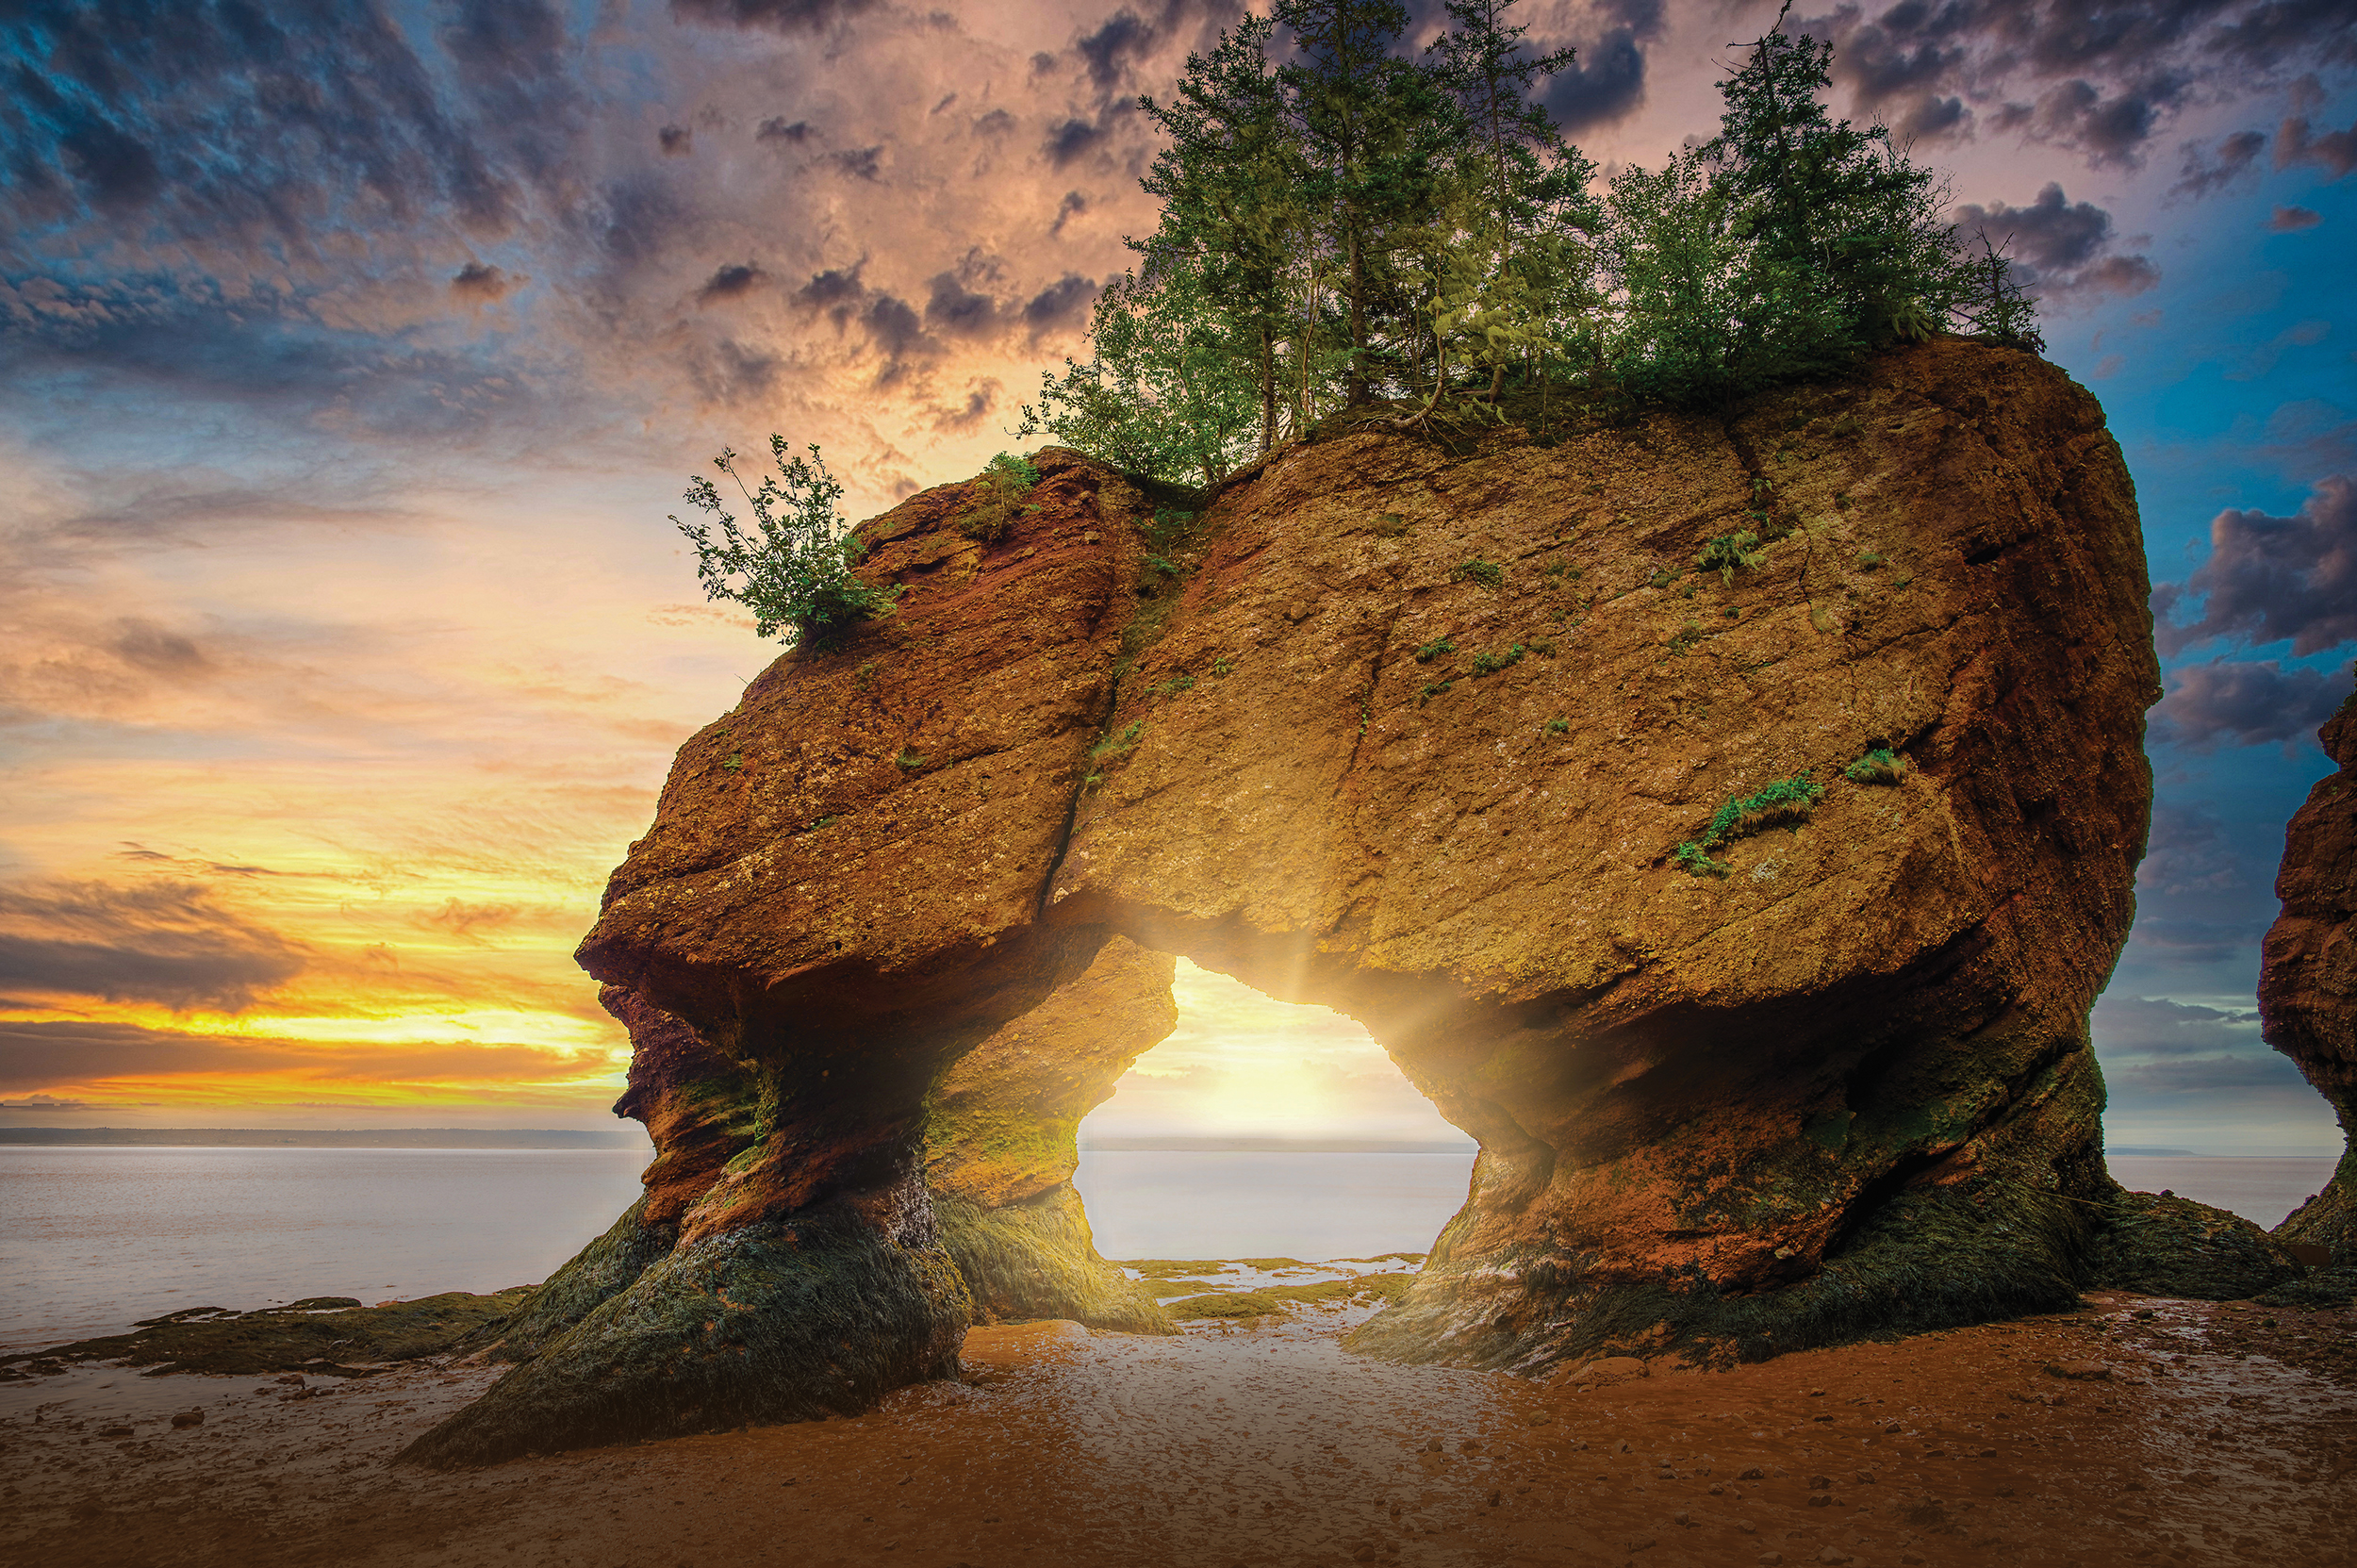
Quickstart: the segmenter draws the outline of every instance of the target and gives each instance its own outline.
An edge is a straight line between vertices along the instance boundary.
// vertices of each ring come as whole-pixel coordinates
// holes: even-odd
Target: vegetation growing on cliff
[[[1546,79],[1574,62],[1571,49],[1535,56],[1508,16],[1516,0],[1446,0],[1448,30],[1411,58],[1409,10],[1394,0],[1278,0],[1268,17],[1246,15],[1189,64],[1169,101],[1138,100],[1169,141],[1141,183],[1163,204],[1157,229],[1132,243],[1137,264],[1096,302],[1089,358],[1046,375],[1017,434],[1048,433],[1133,472],[1207,484],[1336,414],[1405,427],[1459,429],[1505,420],[1508,405],[1567,409],[1583,402],[1714,404],[1781,381],[1837,371],[1873,348],[1953,330],[2036,349],[2034,313],[1999,245],[1945,222],[1946,187],[1879,126],[1833,120],[1820,99],[1830,81],[1832,45],[1772,26],[1723,84],[1720,131],[1653,170],[1628,166],[1596,192],[1594,165],[1562,137],[1539,100]]]
[[[755,613],[757,635],[766,637],[784,629],[790,641],[826,646],[864,620],[887,614],[901,590],[871,586],[851,574],[853,546],[839,503],[846,487],[830,473],[816,444],[806,458],[792,454],[784,437],[773,434],[770,439],[775,473],[764,475],[758,490],[748,487],[734,466],[737,454],[726,448],[713,465],[734,483],[751,508],[753,531],[742,527],[709,477],[693,477],[684,499],[717,520],[717,539],[712,524],[670,520],[697,549],[699,576],[708,600],[737,602]]]

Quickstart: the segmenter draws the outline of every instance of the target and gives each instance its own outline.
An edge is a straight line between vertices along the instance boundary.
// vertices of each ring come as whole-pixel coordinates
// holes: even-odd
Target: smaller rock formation
[[[2091,1283],[2097,1287],[2180,1298],[2231,1300],[2247,1298],[2299,1276],[2299,1266],[2283,1246],[2254,1223],[2230,1212],[2170,1194],[2121,1192],[2115,1201],[2108,1226],[2091,1242],[2086,1262]]]
[[[2338,766],[2336,772],[2316,784],[2289,824],[2277,886],[2283,912],[2265,939],[2259,998],[2265,1039],[2292,1060],[2333,1107],[2345,1135],[2357,1135],[2357,927],[2351,920],[2357,914],[2357,692],[2319,730],[2320,744]],[[2357,1145],[2349,1146],[2327,1187],[2286,1219],[2273,1234],[2285,1244],[2323,1247],[2337,1267],[2357,1267]]]
[[[1178,1018],[1170,989],[1176,960],[1114,936],[1085,973],[1036,1010],[1003,1028],[950,1067],[929,1100],[924,1172],[942,1238],[967,1285],[981,1321],[1066,1318],[1102,1329],[1167,1333],[1177,1329],[1162,1305],[1096,1254],[1083,1208],[1070,1180],[1078,1165],[1077,1132],[1080,1120],[1106,1098],[1136,1058],[1170,1033]]]

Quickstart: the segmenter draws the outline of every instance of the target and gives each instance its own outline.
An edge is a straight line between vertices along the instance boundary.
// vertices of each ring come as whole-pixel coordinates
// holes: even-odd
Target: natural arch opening
[[[1180,957],[1170,982],[1177,1022],[1169,1034],[1134,1062],[1079,1128],[1079,1167],[1074,1177],[1100,1253],[1113,1260],[1291,1257],[1311,1262],[1426,1250],[1464,1200],[1477,1146],[1420,1094],[1361,1024],[1327,1007],[1285,1002]]]

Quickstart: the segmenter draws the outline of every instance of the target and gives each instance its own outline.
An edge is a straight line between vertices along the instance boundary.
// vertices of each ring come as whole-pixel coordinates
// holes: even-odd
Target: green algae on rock
[[[449,1293],[371,1307],[350,1297],[318,1297],[243,1313],[209,1307],[187,1309],[139,1324],[133,1331],[0,1358],[0,1379],[41,1373],[64,1363],[114,1360],[160,1373],[257,1374],[292,1372],[337,1378],[366,1377],[378,1366],[449,1353],[503,1321],[532,1296],[533,1287],[516,1286],[489,1295]]]

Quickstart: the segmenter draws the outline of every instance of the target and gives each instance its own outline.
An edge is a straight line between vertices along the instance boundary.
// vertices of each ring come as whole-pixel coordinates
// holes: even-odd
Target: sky
[[[882,0],[0,1],[0,1119],[46,1125],[605,1126],[628,1048],[569,958],[607,873],[646,823],[671,751],[776,653],[731,606],[706,604],[669,523],[687,478],[722,446],[819,442],[862,518],[1012,448],[1020,402],[1080,340],[1090,303],[1154,214],[1136,184],[1156,145],[1136,107],[1239,13],[1195,0],[897,7]],[[2357,298],[2349,264],[2357,170],[2357,13],[2342,0],[1795,0],[1793,26],[1836,41],[1836,108],[1887,123],[1950,176],[1958,218],[2011,239],[2039,294],[2050,356],[2102,397],[2140,489],[2168,695],[2152,718],[2155,826],[2130,946],[2094,1017],[2116,1143],[2262,1154],[2338,1149],[2325,1105],[2257,1036],[2253,992],[2284,819],[2329,765],[2312,739],[2357,654]],[[1374,1044],[1199,970],[1181,979],[1181,1033],[1138,1065],[1107,1114],[1214,1132],[1272,1103],[1310,1135],[1409,1125]],[[1714,128],[1718,80],[1773,4],[1524,0],[1533,41],[1578,49],[1547,102],[1606,174]]]

